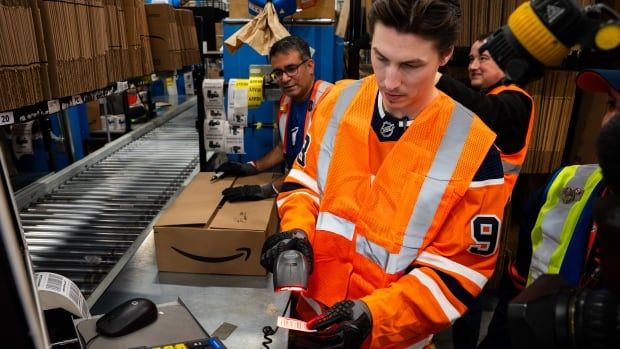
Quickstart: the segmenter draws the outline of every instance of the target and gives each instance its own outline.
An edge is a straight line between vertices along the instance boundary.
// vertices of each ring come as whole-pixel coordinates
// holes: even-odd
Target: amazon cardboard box
[[[266,275],[266,271],[261,267],[259,262],[262,245],[268,235],[274,233],[277,227],[278,219],[274,198],[257,201],[233,203],[222,202],[222,190],[233,185],[260,184],[272,180],[272,174],[266,173],[250,177],[234,178],[226,178],[210,183],[213,172],[200,172],[194,178],[157,220],[154,227],[154,234],[157,264],[159,271],[245,275]]]

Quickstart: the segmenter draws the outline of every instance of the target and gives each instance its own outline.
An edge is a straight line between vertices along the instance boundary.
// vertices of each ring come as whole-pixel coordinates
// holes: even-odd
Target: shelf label
[[[117,88],[116,92],[121,92],[127,90],[129,88],[128,83],[127,81],[120,81],[122,82],[117,82]]]
[[[83,100],[81,95],[74,95],[76,96],[72,96],[70,103],[71,106],[78,105],[83,103]]]
[[[14,123],[14,116],[13,112],[3,112],[1,113],[0,114],[0,125],[9,125]]]
[[[60,112],[60,105],[59,100],[58,100],[54,99],[56,100],[51,100],[47,102],[48,106],[48,114],[51,114]]]

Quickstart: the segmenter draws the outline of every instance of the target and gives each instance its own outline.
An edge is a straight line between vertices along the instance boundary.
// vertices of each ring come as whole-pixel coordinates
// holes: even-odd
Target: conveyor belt
[[[161,209],[195,170],[198,159],[198,134],[195,128],[196,112],[194,106],[176,116],[168,115],[169,121],[160,125],[150,125],[151,130],[142,130],[143,135],[133,140],[129,136],[116,145],[117,149],[102,156],[96,162],[87,161],[55,179],[53,188],[22,208],[20,215],[35,272],[48,271],[64,275],[76,283],[92,305],[135,251],[150,229],[154,219]]]

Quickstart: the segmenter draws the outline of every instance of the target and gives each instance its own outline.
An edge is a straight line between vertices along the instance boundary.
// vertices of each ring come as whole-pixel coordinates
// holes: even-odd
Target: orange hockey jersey
[[[505,196],[503,175],[499,153],[493,144],[495,135],[471,112],[442,93],[421,112],[385,157],[377,171],[372,171],[368,160],[377,155],[371,152],[370,124],[378,89],[374,75],[360,81],[337,84],[319,106],[294,167],[287,177],[277,202],[283,231],[297,228],[306,231],[314,248],[315,262],[307,296],[327,306],[345,299],[361,299],[368,304],[373,320],[373,327],[368,346],[372,348],[404,348],[412,346],[421,348],[430,343],[433,334],[448,326],[466,311],[467,305],[481,290],[494,270]]]

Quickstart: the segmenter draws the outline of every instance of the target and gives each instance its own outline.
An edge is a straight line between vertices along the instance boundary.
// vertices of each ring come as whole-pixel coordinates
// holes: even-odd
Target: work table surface
[[[131,259],[91,309],[93,315],[103,314],[126,300],[137,297],[145,297],[158,304],[175,301],[178,297],[182,300],[207,332],[211,335],[225,322],[238,327],[222,342],[230,349],[245,348],[264,348],[261,344],[264,340],[262,330],[265,325],[275,327],[277,316],[282,314],[288,298],[288,293],[274,294],[271,275],[263,277],[161,272],[157,270],[153,234],[152,230]],[[279,329],[276,335],[272,336],[273,342],[268,346],[272,349],[286,349],[287,330]]]

